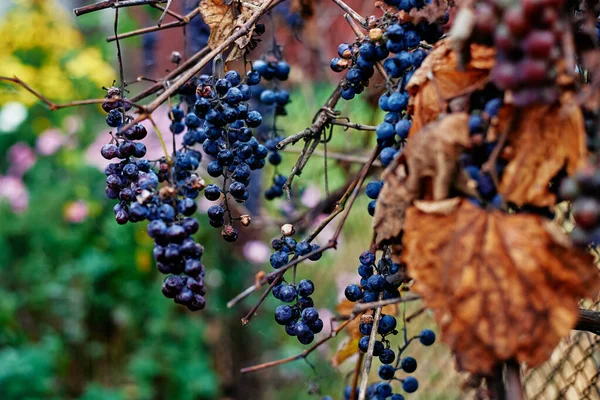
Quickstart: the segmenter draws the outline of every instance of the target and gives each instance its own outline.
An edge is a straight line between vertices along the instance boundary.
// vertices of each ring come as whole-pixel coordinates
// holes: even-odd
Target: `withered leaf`
[[[373,221],[373,226],[376,236],[376,240],[378,244],[387,243],[399,237],[400,233],[403,228],[405,212],[414,199],[414,195],[408,192],[405,187],[406,173],[404,164],[396,165],[393,164],[384,171],[383,176],[384,184],[379,195]]]
[[[414,201],[414,206],[419,210],[426,213],[433,213],[437,214],[448,215],[455,211],[457,207],[461,201],[461,197],[455,197],[451,198],[437,201],[433,201],[419,200]]]
[[[241,37],[234,42],[235,43],[231,51],[228,55],[226,62],[233,61],[243,57],[246,48],[249,44],[254,30],[254,25],[250,30],[249,34]]]
[[[349,358],[357,354],[358,350],[358,343],[362,335],[359,330],[359,318],[349,323],[345,330],[346,330],[348,335],[340,344],[334,355],[331,358],[330,362],[333,367],[336,368]]]
[[[416,7],[411,9],[408,14],[412,23],[416,25],[424,20],[431,24],[432,24],[439,20],[445,16],[448,9],[448,3],[444,1],[438,2],[433,2],[426,4],[423,8],[417,9]]]
[[[200,12],[205,22],[210,28],[210,34],[208,46],[213,49],[217,47],[230,37],[236,27],[244,24],[253,14],[258,6],[259,7],[263,0],[255,0],[251,3],[247,1],[242,2],[237,0],[233,2],[225,0],[201,0],[199,6]],[[235,60],[243,55],[243,49],[249,44],[253,31],[254,27],[252,27],[249,33],[236,41],[227,61]]]
[[[359,327],[360,321],[360,317],[358,317],[349,322],[345,329],[348,337],[341,343],[336,352],[330,361],[333,367],[337,367],[358,352],[358,341],[363,336],[360,332]],[[345,299],[336,306],[336,310],[339,315],[348,315],[352,314],[355,304]],[[397,304],[389,305],[382,308],[383,314],[396,315],[398,311]]]
[[[471,61],[466,65],[464,70],[458,70],[458,54],[453,51],[448,39],[439,41],[425,59],[421,67],[417,69],[407,85],[407,89],[411,96],[411,102],[409,110],[412,114],[412,124],[410,135],[420,130],[427,123],[435,120],[445,109],[450,99],[466,94],[470,91],[483,86],[487,82],[489,73],[495,62],[495,54],[492,48],[474,44],[470,46]]]
[[[557,237],[558,233],[547,229],[548,221],[534,215],[522,214],[507,215],[499,211],[486,211],[463,199],[455,212],[449,215],[425,213],[414,207],[407,209],[403,259],[415,281],[414,290],[422,295],[427,306],[432,308],[442,331],[442,338],[455,352],[459,369],[474,373],[489,374],[497,363],[512,359],[527,363],[528,367],[534,367],[547,360],[560,339],[566,336],[576,323],[579,311],[578,300],[583,296],[596,297],[600,289],[599,273],[590,254],[565,246],[569,241]]]
[[[348,337],[341,343],[336,352],[330,361],[334,368],[339,366],[346,360],[358,352],[358,342],[362,335],[359,330],[360,318],[356,318],[350,322],[345,329]],[[344,298],[336,307],[337,313],[341,315],[350,315],[354,307],[355,304]]]
[[[432,198],[436,200],[446,199],[453,184],[461,191],[469,191],[467,182],[468,178],[463,174],[457,174],[458,159],[463,150],[470,145],[470,140],[468,126],[468,113],[453,113],[445,116],[438,121],[432,122],[425,126],[407,142],[402,155],[383,172],[384,185],[379,196],[373,222],[376,238],[378,245],[393,243],[393,239],[398,238],[403,227],[405,210],[414,200]]]
[[[398,9],[395,7],[390,5],[383,1],[377,1],[374,3],[374,7],[382,10],[386,13],[391,15],[394,14],[398,14]],[[400,20],[405,14],[406,16],[406,11],[400,11],[399,18]]]
[[[441,200],[447,198],[456,174],[458,160],[463,151],[471,145],[468,124],[469,115],[463,112],[446,115],[441,119],[425,126],[407,142],[402,155],[406,161],[408,175],[405,183],[408,192],[421,199],[430,197],[424,189],[424,179],[431,179],[431,197],[435,200]]]
[[[292,0],[290,6],[291,12],[295,12],[300,14],[303,19],[307,19],[311,18],[314,14],[315,7],[314,0]]]
[[[550,191],[549,184],[553,178],[564,166],[569,176],[586,161],[586,138],[583,118],[580,108],[573,102],[567,102],[562,105],[541,105],[524,108],[516,118],[514,129],[509,132],[508,141],[515,150],[514,156],[508,164],[503,174],[499,187],[499,191],[507,201],[512,202],[518,205],[531,204],[542,207],[554,205],[556,200],[555,195]]]

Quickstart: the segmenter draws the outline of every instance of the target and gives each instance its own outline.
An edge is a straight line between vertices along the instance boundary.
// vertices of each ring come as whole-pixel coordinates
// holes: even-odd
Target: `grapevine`
[[[278,0],[234,1],[197,0],[180,15],[171,1],[113,0],[93,3],[74,10],[78,16],[110,8],[115,12],[115,32],[108,40],[116,44],[120,77],[97,98],[58,105],[17,77],[0,77],[27,90],[53,110],[100,103],[109,131],[100,153],[107,160],[105,197],[113,201],[116,224],[142,223],[153,242],[153,257],[159,273],[166,275],[161,289],[164,296],[194,312],[211,308],[202,258],[209,252],[194,237],[215,227],[227,246],[253,239],[257,229],[281,231],[270,243],[269,268],[256,274],[254,282],[227,303],[230,309],[252,297],[257,297],[241,321],[245,330],[272,294],[277,303],[269,313],[282,330],[306,348],[299,354],[242,368],[243,375],[303,359],[337,336],[349,335],[337,354],[359,355],[343,392],[322,398],[404,400],[425,384],[412,375],[423,363],[409,354],[417,346],[450,346],[460,371],[471,374],[468,385],[489,399],[521,398],[520,365],[535,367],[548,360],[559,343],[573,329],[582,329],[580,300],[600,293],[600,276],[594,262],[600,243],[599,47],[599,1],[532,0],[482,0],[467,2],[408,0],[372,1],[366,16],[341,0],[334,0],[338,19],[351,32],[335,50],[325,48],[322,72],[334,73],[334,90],[314,115],[301,115],[307,128],[293,135],[281,128],[296,90],[306,75],[280,31],[306,35],[319,4]],[[362,232],[371,247],[355,255],[358,265],[334,316],[327,318],[312,298],[328,288],[310,275],[308,265],[327,266],[323,254],[338,247],[351,209],[364,196],[372,224]],[[150,68],[158,31],[183,27],[193,54],[172,52],[173,69],[152,82],[141,92],[125,80],[120,41],[144,34],[145,66]],[[301,174],[316,155],[324,157],[325,195],[312,210],[298,208],[298,199],[308,184]],[[119,34],[119,9],[146,6],[162,11],[156,25]],[[358,154],[335,154],[327,150],[335,135],[366,135]],[[412,328],[405,305],[418,301],[435,317],[438,327]],[[345,165],[346,184],[330,194],[327,167],[329,159]],[[343,115],[349,107],[367,107],[372,103],[370,124],[353,121]],[[290,201],[281,219],[262,211],[261,201],[278,199],[271,207]],[[144,140],[156,134],[163,154],[149,160]],[[160,113],[169,120],[169,132],[161,132],[155,121]],[[283,154],[299,155],[288,170]],[[374,362],[378,364],[376,380],[370,372]],[[284,24],[273,16],[278,12],[284,15]]]

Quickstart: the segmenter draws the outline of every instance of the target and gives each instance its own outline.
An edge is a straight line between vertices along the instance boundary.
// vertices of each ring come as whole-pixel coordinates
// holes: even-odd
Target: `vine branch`
[[[330,334],[325,337],[317,342],[309,348],[296,355],[285,358],[264,363],[249,367],[243,368],[239,371],[243,374],[254,372],[277,366],[290,362],[305,358],[320,346],[333,338],[348,325],[351,321],[355,319],[358,315],[354,315],[352,318],[347,320],[342,323],[336,328],[330,332]]]
[[[182,18],[162,25],[162,20],[156,25],[139,29],[132,31],[120,34],[116,34],[107,38],[107,42],[111,42],[119,39],[123,39],[139,35],[162,30],[179,27],[182,27],[190,23],[191,20],[199,14],[199,8],[195,8],[187,14],[181,17]],[[165,8],[164,13],[169,10]]]
[[[331,121],[331,124],[345,127],[346,129],[344,130],[351,129],[365,131],[374,131],[376,130],[376,126],[365,125],[356,123],[352,123],[348,121],[345,121],[339,119]]]
[[[294,259],[284,266],[277,270],[265,275],[256,283],[246,289],[229,302],[226,307],[231,308],[272,279],[277,279],[284,274],[287,270],[314,255],[320,254],[328,249],[336,247],[339,236],[355,200],[372,164],[379,153],[379,147],[375,147],[367,163],[363,166],[356,179],[350,185],[340,200],[338,201],[334,210],[326,220],[328,224],[332,220],[339,214],[344,213],[340,221],[334,234],[326,245],[307,254],[307,255]],[[265,291],[259,300],[242,320],[242,324],[246,325],[250,320],[264,299],[272,289],[271,284]],[[307,241],[312,241],[326,225],[325,220],[309,234]]]
[[[515,361],[509,361],[506,365],[506,374],[507,388],[506,392],[507,394],[507,399],[514,400],[523,400],[524,398],[523,387],[522,387],[520,371],[520,365]]]
[[[367,26],[367,21],[362,16],[343,1],[341,0],[331,0],[336,4],[350,16],[359,24],[364,28],[368,27]]]
[[[362,372],[361,381],[358,400],[365,400],[368,383],[368,378],[372,363],[374,349],[378,327],[382,312],[382,305],[379,305],[375,310],[373,321],[373,325],[370,334],[368,348],[364,363]],[[379,300],[381,301],[383,297],[383,293],[380,293]]]
[[[251,28],[260,18],[264,13],[280,0],[266,0],[248,20],[244,25],[240,26],[224,41],[219,45],[203,56],[200,61],[192,65],[190,69],[184,73],[174,82],[163,91],[156,99],[146,106],[144,112],[139,114],[136,118],[123,128],[124,130],[128,129],[133,125],[147,119],[149,114],[153,112],[170,97],[182,86],[203,69],[209,62],[228,48],[239,38],[248,34]]]
[[[0,81],[10,82],[19,85],[36,97],[45,104],[46,104],[51,111],[56,111],[60,109],[79,106],[107,103],[122,102],[131,105],[139,110],[143,110],[144,106],[137,104],[129,99],[123,98],[105,99],[107,98],[97,99],[93,99],[79,100],[66,103],[56,103],[52,101],[16,76],[12,77],[0,76]]]
[[[313,119],[313,124],[304,130],[296,134],[290,136],[284,139],[277,144],[277,148],[280,149],[289,144],[294,144],[305,138],[306,142],[296,163],[292,168],[287,180],[283,186],[287,193],[289,198],[291,185],[295,176],[299,176],[307,162],[319,143],[321,138],[321,134],[333,117],[334,113],[333,110],[341,97],[341,82],[335,89],[323,107],[322,106]]]
[[[131,101],[138,101],[143,99],[163,89],[168,86],[171,86],[169,81],[172,79],[177,77],[186,71],[194,65],[200,59],[210,52],[210,48],[205,47],[199,51],[175,69],[167,74],[164,78],[160,80],[137,95],[131,97]]]
[[[79,16],[109,8],[113,8],[130,7],[151,4],[149,5],[163,3],[167,2],[167,0],[105,0],[97,3],[80,7],[74,9],[73,12],[76,16]]]
[[[339,161],[352,163],[363,164],[368,161],[368,157],[360,156],[349,154],[338,153],[327,151],[326,156],[324,151],[318,150],[313,151],[313,155],[330,158]],[[286,148],[281,151],[289,153],[294,153],[299,154],[303,151],[293,148]],[[381,161],[376,160],[372,163],[374,167],[382,167]]]

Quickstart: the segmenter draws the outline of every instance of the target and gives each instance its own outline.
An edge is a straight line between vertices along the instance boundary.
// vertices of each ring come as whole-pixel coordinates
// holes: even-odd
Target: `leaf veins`
[[[498,211],[486,211],[463,199],[454,212],[446,215],[424,212],[415,207],[408,208],[406,216],[403,258],[410,274],[415,280],[414,290],[422,295],[427,306],[432,308],[442,331],[442,338],[455,352],[459,369],[481,374],[489,374],[497,363],[513,359],[533,367],[547,360],[558,343],[575,326],[578,316],[578,300],[583,296],[596,297],[600,289],[599,273],[590,254],[568,247],[568,241],[562,232],[548,228],[549,222],[537,216],[524,214],[509,215]]]

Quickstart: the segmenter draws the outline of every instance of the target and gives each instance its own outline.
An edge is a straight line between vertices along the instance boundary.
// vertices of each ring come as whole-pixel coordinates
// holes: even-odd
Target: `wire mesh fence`
[[[522,379],[526,400],[600,400],[600,336],[589,332],[573,331],[571,335],[561,342],[547,362],[536,368],[524,371]],[[462,384],[467,380],[468,375],[456,373],[454,359],[446,346],[433,346],[430,348],[418,349],[415,355],[421,364],[419,368],[421,385],[419,399],[436,400],[464,400],[477,398],[475,390],[465,391]],[[583,308],[600,312],[600,301],[593,303],[582,304]],[[418,324],[429,325],[433,324],[431,317],[426,317]]]
[[[600,399],[600,336],[587,332],[573,332],[571,336],[561,342],[554,352],[550,360],[541,366],[526,373],[523,381],[526,397],[530,400],[563,399],[568,400],[591,399]],[[586,308],[600,312],[600,303],[597,302]]]

